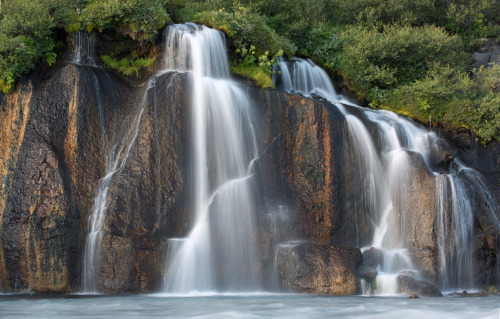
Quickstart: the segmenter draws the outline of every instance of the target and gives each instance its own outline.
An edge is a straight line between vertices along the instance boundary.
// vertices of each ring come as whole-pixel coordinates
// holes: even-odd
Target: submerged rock
[[[410,296],[415,295],[422,297],[441,297],[443,296],[439,290],[433,285],[428,282],[421,280],[417,280],[411,277],[403,275],[399,275],[397,278],[397,289],[398,293],[410,295]]]
[[[484,291],[478,291],[470,292],[463,290],[465,291],[459,292],[454,292],[447,294],[448,296],[459,297],[483,297],[487,296],[488,293]]]
[[[356,248],[351,248],[339,247],[302,242],[285,244],[279,246],[277,256],[277,267],[280,278],[294,290],[302,292],[306,292],[319,294],[340,295],[353,295],[360,293],[360,283],[359,279],[356,275],[356,269],[360,264],[362,260],[362,256],[360,250]]]

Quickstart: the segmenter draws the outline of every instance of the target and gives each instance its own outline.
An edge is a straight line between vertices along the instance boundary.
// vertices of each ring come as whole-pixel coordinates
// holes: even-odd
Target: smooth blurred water
[[[480,173],[468,167],[456,157],[451,164],[439,166],[434,157],[441,147],[453,153],[452,148],[433,131],[406,118],[389,111],[367,109],[348,102],[341,95],[337,94],[327,73],[311,61],[294,57],[290,63],[281,58],[275,67],[274,79],[277,88],[287,92],[298,93],[315,98],[319,95],[333,104],[344,116],[347,126],[345,147],[342,151],[347,155],[345,161],[353,167],[356,188],[350,191],[356,195],[346,208],[350,216],[356,216],[355,221],[362,221],[367,215],[373,226],[373,238],[370,244],[367,240],[366,232],[355,230],[356,246],[377,247],[384,251],[383,261],[379,270],[377,295],[396,292],[396,275],[401,271],[418,269],[413,265],[411,252],[415,246],[414,240],[407,236],[411,210],[408,204],[410,190],[409,186],[416,182],[413,171],[414,162],[418,155],[435,177],[436,223],[434,230],[438,252],[437,283],[440,289],[470,289],[479,285],[474,281],[474,208],[480,201],[485,207],[496,226],[500,226],[500,220],[496,212],[500,211],[487,188]],[[434,274],[421,274],[430,277]]]
[[[262,286],[256,248],[259,241],[255,227],[254,190],[251,186],[252,163],[258,156],[256,137],[252,122],[252,106],[245,89],[230,79],[229,64],[226,53],[225,39],[222,32],[202,26],[187,24],[169,26],[166,38],[166,69],[189,72],[192,86],[192,143],[190,172],[192,176],[192,195],[193,206],[190,212],[193,216],[194,222],[187,237],[171,239],[165,279],[165,291],[178,293],[196,290],[243,291],[259,290]]]
[[[0,318],[6,319],[17,318],[125,318],[294,318],[422,318],[428,319],[467,318],[500,319],[500,296],[462,298],[456,297],[410,299],[402,297],[329,297],[305,295],[265,294],[226,294],[222,295],[191,297],[175,297],[163,295],[105,296],[68,295],[60,297],[46,297],[35,295],[0,295]]]

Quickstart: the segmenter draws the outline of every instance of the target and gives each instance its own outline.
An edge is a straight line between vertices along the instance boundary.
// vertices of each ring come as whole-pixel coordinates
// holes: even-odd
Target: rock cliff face
[[[170,73],[159,77],[153,87],[146,92],[146,87],[132,87],[96,68],[84,66],[67,65],[48,78],[22,81],[15,93],[6,98],[1,110],[0,209],[1,222],[0,289],[4,291],[17,291],[64,292],[80,290],[84,246],[88,228],[88,222],[98,181],[105,175],[106,158],[115,144],[119,145],[130,133],[131,127],[144,105],[137,139],[130,151],[127,163],[110,185],[108,215],[105,222],[97,280],[99,290],[104,292],[153,291],[160,287],[164,264],[165,234],[179,235],[185,224],[182,169],[183,157],[182,142],[186,100],[186,77]]]
[[[96,272],[97,290],[108,293],[159,291],[163,283],[168,238],[185,236],[191,221],[188,213],[190,202],[189,170],[190,100],[189,74],[172,72],[157,76],[154,82],[132,85],[98,68],[68,64],[46,77],[35,76],[22,81],[14,93],[0,99],[0,291],[72,292],[81,290],[84,248],[95,194],[99,181],[106,173],[107,159],[114,146],[127,144],[138,120],[137,140],[133,143],[124,166],[112,179],[107,197],[108,204]],[[255,164],[255,183],[260,190],[256,195],[260,262],[266,273],[272,275],[276,259],[275,250],[278,244],[293,239],[301,239],[324,245],[357,246],[372,238],[373,227],[368,216],[352,215],[346,204],[356,193],[348,174],[350,164],[345,161],[345,120],[338,110],[326,102],[274,91],[248,88],[255,110],[255,122],[261,153]],[[396,207],[395,223],[406,215],[405,243],[419,266],[430,278],[435,278],[437,267],[433,176],[425,167],[420,157],[409,153],[414,169],[408,189],[407,208]],[[498,230],[490,225],[488,213],[478,213],[476,238],[481,269],[499,269],[490,255],[499,249]]]

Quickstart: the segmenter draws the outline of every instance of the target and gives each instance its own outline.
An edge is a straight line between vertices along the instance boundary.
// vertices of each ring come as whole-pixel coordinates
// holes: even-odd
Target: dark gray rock
[[[383,259],[383,251],[374,247],[372,247],[369,249],[364,251],[363,254],[363,264],[364,266],[373,267],[377,267],[382,263]]]
[[[434,169],[440,170],[446,170],[451,162],[454,160],[454,157],[451,151],[450,152],[451,147],[441,139],[439,139],[434,142],[430,151],[430,159]]]
[[[411,277],[403,275],[399,275],[397,278],[397,289],[398,293],[410,295],[410,296],[415,295],[422,297],[442,297],[441,292],[433,285],[428,282],[421,280],[417,280]]]

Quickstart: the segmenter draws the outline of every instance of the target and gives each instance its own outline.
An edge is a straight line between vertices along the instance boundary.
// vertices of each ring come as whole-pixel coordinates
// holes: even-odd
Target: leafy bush
[[[464,52],[461,40],[458,36],[449,36],[443,28],[432,26],[416,27],[396,25],[389,25],[384,27],[382,32],[357,26],[348,28],[342,36],[344,46],[341,64],[341,69],[345,71],[356,86],[366,93],[374,93],[378,90],[385,90],[397,87],[398,85],[407,84],[425,77],[430,66],[434,63],[448,64],[459,70],[464,70],[468,61],[468,54]]]
[[[123,58],[119,60],[106,55],[102,55],[101,59],[105,65],[117,71],[125,76],[134,76],[139,77],[141,70],[145,68],[153,68],[155,60],[152,58],[144,59],[146,58],[141,58],[134,60]]]
[[[5,92],[12,91],[17,79],[34,68],[36,63],[52,65],[56,62],[56,45],[54,31],[59,28],[71,33],[78,31],[84,26],[89,31],[96,28],[102,31],[107,28],[114,28],[121,32],[141,41],[152,41],[157,35],[157,30],[162,27],[170,20],[165,8],[165,0],[10,0],[3,3],[0,24],[0,89]],[[123,72],[136,74],[144,62],[136,60],[126,68],[122,65]]]
[[[35,67],[35,62],[51,64],[55,63],[56,55],[53,51],[55,43],[52,37],[52,28],[56,27],[56,22],[50,12],[52,1],[46,0],[12,0],[5,3],[2,7],[3,13],[3,17],[0,23],[0,89],[6,93],[12,91],[18,78],[23,74],[27,73]]]
[[[29,39],[21,36],[13,38],[7,37],[0,33],[0,88],[4,93],[8,93],[12,92],[17,80],[21,75],[26,73],[33,69],[35,65],[33,61],[36,54],[34,49],[30,43],[26,44]]]
[[[264,71],[256,65],[232,65],[231,70],[233,73],[252,80],[255,81],[256,86],[260,88],[274,88],[274,84],[271,77]]]
[[[82,14],[82,21],[88,32],[90,32],[94,29],[102,30],[113,27],[123,28],[123,33],[128,34],[135,40],[149,40],[156,37],[158,29],[162,28],[169,21],[169,17],[164,5],[163,1],[155,0],[92,0],[85,9]]]
[[[265,88],[274,88],[274,85],[271,76],[273,72],[273,66],[276,62],[276,58],[282,55],[282,51],[279,51],[274,57],[270,57],[268,51],[259,56],[255,51],[256,47],[252,45],[248,48],[243,47],[243,48],[235,50],[235,58],[231,64],[231,69],[234,73],[247,78],[253,79],[258,87]]]
[[[448,66],[434,65],[429,73],[425,78],[410,84],[402,86],[388,94],[385,103],[391,108],[424,120],[430,116],[433,120],[448,123],[453,123],[470,128],[485,142],[495,139],[500,139],[500,66],[495,65],[491,68],[482,67],[473,71],[473,78],[464,72],[459,72]]]
[[[221,8],[219,11],[206,11],[196,14],[194,18],[194,22],[200,23],[223,31],[230,39],[232,44],[236,48],[248,47],[252,45],[256,46],[256,52],[260,55],[268,50],[272,56],[276,55],[280,51],[288,56],[293,56],[296,51],[295,45],[287,39],[279,35],[266,24],[266,18],[260,15],[251,12],[248,8],[243,7],[239,7],[233,12],[227,12]]]
[[[379,23],[384,24],[389,24],[398,23],[408,25],[419,26],[430,23],[437,18],[436,13],[438,5],[435,0],[332,0],[337,23],[342,24],[354,24],[367,26]]]
[[[447,29],[462,36],[469,48],[475,45],[475,39],[489,36],[496,37],[500,34],[500,4],[498,1],[476,0],[459,0],[450,2],[445,11],[446,25]]]

